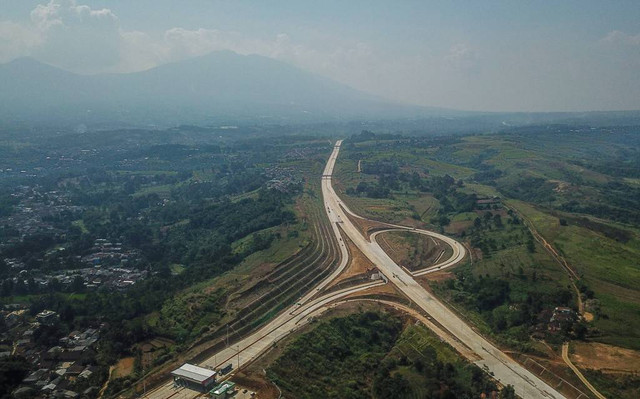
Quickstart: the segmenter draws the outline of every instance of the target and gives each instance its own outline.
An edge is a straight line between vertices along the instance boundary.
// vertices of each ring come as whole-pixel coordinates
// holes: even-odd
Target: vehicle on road
[[[232,371],[233,369],[231,362],[224,367],[219,370],[219,375],[225,375]]]

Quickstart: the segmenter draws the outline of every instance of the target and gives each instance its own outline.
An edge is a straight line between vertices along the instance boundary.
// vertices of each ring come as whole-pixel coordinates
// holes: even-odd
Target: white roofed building
[[[174,384],[196,390],[200,392],[206,392],[216,381],[216,371],[186,363],[179,368],[171,372],[174,380]]]

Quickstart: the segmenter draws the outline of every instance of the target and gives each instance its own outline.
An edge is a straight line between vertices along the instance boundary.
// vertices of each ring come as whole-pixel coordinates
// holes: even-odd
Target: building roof
[[[49,310],[43,310],[43,311],[37,314],[36,317],[48,317],[55,316],[56,314],[56,312]]]
[[[186,363],[179,368],[171,372],[172,375],[190,380],[198,383],[202,383],[216,375],[215,371],[204,368]]]
[[[219,395],[223,394],[234,387],[235,387],[235,383],[234,383],[230,381],[226,381],[213,388],[210,392],[213,395]]]

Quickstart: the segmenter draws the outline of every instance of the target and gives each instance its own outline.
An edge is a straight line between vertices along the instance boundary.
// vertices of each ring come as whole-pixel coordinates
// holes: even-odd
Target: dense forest
[[[383,398],[387,399],[412,397],[435,398],[477,398],[481,393],[490,394],[498,389],[495,384],[480,368],[459,360],[443,362],[438,355],[437,348],[430,346],[422,349],[420,356],[405,357],[397,348],[406,329],[401,320],[389,314],[368,311],[323,322],[312,331],[301,336],[288,346],[283,354],[268,370],[269,375],[289,398]],[[501,392],[501,398],[515,398],[510,387]],[[421,381],[416,386],[416,379]]]

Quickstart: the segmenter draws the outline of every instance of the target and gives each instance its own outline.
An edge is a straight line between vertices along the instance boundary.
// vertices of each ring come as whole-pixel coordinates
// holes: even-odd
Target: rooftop
[[[186,363],[179,368],[170,373],[174,376],[181,377],[195,382],[202,383],[216,375],[215,371],[204,368]]]
[[[216,395],[220,395],[235,387],[235,383],[234,383],[230,381],[225,381],[210,391],[211,394]]]

